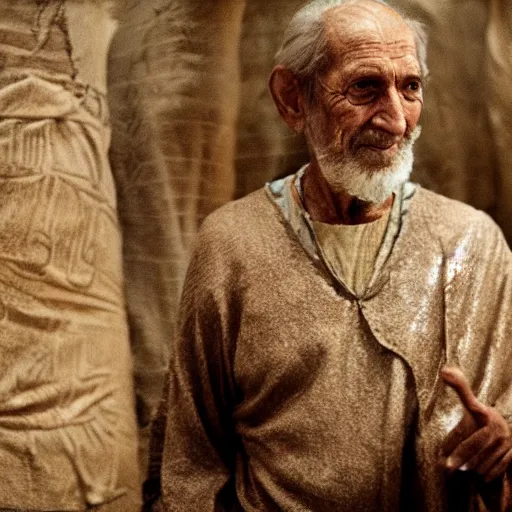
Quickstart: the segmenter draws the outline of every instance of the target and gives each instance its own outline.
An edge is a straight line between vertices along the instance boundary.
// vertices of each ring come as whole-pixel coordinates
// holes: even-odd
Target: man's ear
[[[275,103],[280,114],[289,127],[297,134],[303,131],[305,118],[304,107],[304,99],[297,79],[293,73],[282,65],[278,65],[273,70],[270,76],[269,83],[269,88]]]

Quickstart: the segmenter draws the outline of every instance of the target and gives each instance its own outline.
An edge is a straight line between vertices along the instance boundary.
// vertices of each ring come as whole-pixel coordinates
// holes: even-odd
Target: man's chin
[[[401,165],[393,165],[393,160],[391,166],[371,166],[363,163],[359,160],[351,165],[346,165],[342,167],[321,170],[330,188],[335,193],[339,193],[343,192],[358,198],[362,201],[377,204],[382,203],[401,187],[404,183],[408,181],[412,168],[412,160]]]

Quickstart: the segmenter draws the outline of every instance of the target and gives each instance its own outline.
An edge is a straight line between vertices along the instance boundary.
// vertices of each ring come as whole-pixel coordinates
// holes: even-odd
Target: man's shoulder
[[[415,196],[412,219],[421,219],[425,222],[431,232],[439,239],[446,242],[472,238],[483,240],[502,238],[503,236],[500,229],[493,219],[486,213],[456,199],[452,199],[419,186]]]
[[[253,232],[266,226],[270,217],[275,216],[276,212],[276,208],[271,204],[264,187],[238,199],[231,201],[216,209],[206,217],[201,226],[200,232],[201,236],[230,237],[241,235],[249,232]]]
[[[480,226],[482,227],[497,226],[490,216],[486,213],[458,200],[449,198],[438,193],[419,187],[418,188],[415,200],[417,211],[423,216],[429,218],[438,222],[440,227],[445,226],[453,231],[459,229],[464,230],[470,227]]]
[[[466,203],[462,202],[459,200],[450,198],[439,193],[417,186],[416,199],[421,202],[424,208],[428,210],[438,211],[443,214],[447,211],[454,211],[466,214],[467,215],[480,217],[483,212]]]

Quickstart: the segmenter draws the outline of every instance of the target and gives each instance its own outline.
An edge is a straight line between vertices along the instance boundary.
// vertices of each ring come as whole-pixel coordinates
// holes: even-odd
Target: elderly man
[[[161,505],[164,510],[331,511],[504,510],[511,506],[506,470],[512,458],[509,416],[512,412],[512,372],[511,255],[499,229],[485,214],[407,182],[412,166],[412,145],[418,136],[425,74],[425,38],[420,26],[378,0],[315,1],[300,10],[290,22],[269,86],[280,114],[291,129],[306,136],[311,162],[301,170],[215,212],[204,222],[188,274],[182,301],[180,330],[171,367],[165,446],[163,456]]]

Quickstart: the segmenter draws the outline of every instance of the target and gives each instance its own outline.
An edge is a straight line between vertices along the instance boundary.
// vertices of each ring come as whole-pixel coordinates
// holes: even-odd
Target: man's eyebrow
[[[370,73],[361,73],[353,74],[349,80],[349,83],[355,83],[361,81],[375,82],[381,84],[385,82],[385,78],[380,74]]]
[[[353,67],[347,66],[346,75],[352,77],[357,76],[378,78],[383,76],[383,72],[378,66],[372,65],[358,65]]]
[[[420,82],[421,83],[424,81],[419,73],[408,73],[404,75],[404,80],[416,80]]]
[[[357,76],[372,77],[376,78],[384,76],[383,75],[383,73],[378,71],[374,68],[358,68],[349,73],[351,74],[349,75]]]

